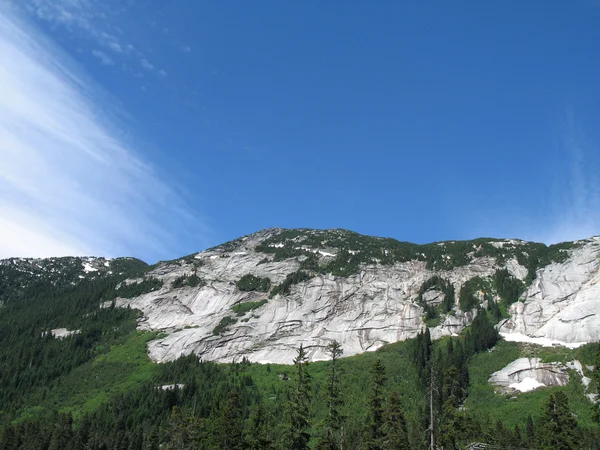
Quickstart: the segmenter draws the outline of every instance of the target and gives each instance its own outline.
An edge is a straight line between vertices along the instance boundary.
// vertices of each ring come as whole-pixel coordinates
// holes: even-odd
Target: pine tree
[[[392,391],[389,396],[387,408],[385,412],[385,432],[386,436],[383,442],[382,450],[409,450],[410,448],[406,421],[399,395],[397,391]]]
[[[249,450],[269,450],[273,448],[272,440],[270,436],[265,409],[262,402],[258,404],[258,405],[250,418],[250,429],[248,434],[249,446]]]
[[[242,407],[238,390],[233,389],[229,394],[226,402],[223,408],[221,408],[217,422],[216,429],[213,430],[213,438],[216,445],[215,448],[237,450],[243,450],[245,447],[243,432],[243,426]]]
[[[189,450],[196,449],[201,439],[201,434],[202,428],[199,420],[188,410],[182,410],[178,407],[174,407],[169,422],[169,431],[170,439],[164,448],[167,450]],[[147,439],[146,446],[152,445]]]
[[[528,415],[526,423],[525,436],[526,442],[529,446],[533,446],[533,445],[535,441],[535,428],[533,420],[531,416],[532,415]]]
[[[440,440],[444,449],[458,449],[458,442],[462,427],[460,423],[460,418],[457,409],[464,396],[462,388],[460,385],[460,375],[456,367],[451,366],[444,372],[444,385],[442,391],[442,423],[440,429]]]
[[[367,450],[382,450],[384,441],[386,436],[384,426],[384,408],[385,398],[383,390],[386,380],[385,369],[380,359],[377,359],[374,364],[371,370],[372,378],[372,387],[369,400],[369,412],[363,448]]]
[[[542,449],[563,450],[573,450],[577,448],[576,441],[576,435],[577,421],[570,410],[567,397],[563,392],[559,391],[550,395],[545,406],[545,410],[539,422],[539,444]]]
[[[499,338],[498,332],[489,320],[486,311],[481,308],[478,308],[476,316],[472,323],[471,328],[472,329],[471,333],[473,346],[473,350],[477,353],[491,348],[495,345]]]
[[[597,396],[596,403],[593,404],[593,419],[600,425],[600,344],[596,344],[596,349],[594,363],[594,368],[592,372],[592,379],[594,382],[596,389]]]
[[[56,424],[50,440],[49,450],[64,450],[67,446],[73,437],[73,420],[72,416],[69,412],[68,414],[61,414]]]
[[[295,383],[289,393],[289,401],[287,405],[287,428],[285,434],[286,448],[292,450],[305,450],[309,448],[310,432],[310,408],[311,394],[310,390],[311,378],[307,370],[308,364],[308,358],[302,344],[301,343],[297,357],[293,360],[296,370],[296,376]]]
[[[331,358],[327,382],[327,403],[328,413],[325,420],[324,434],[316,446],[316,450],[336,450],[339,446],[339,442],[340,438],[339,433],[341,429],[343,419],[340,410],[343,404],[342,394],[340,388],[339,370],[337,362],[343,353],[341,346],[338,341],[333,340],[327,347],[327,351]]]

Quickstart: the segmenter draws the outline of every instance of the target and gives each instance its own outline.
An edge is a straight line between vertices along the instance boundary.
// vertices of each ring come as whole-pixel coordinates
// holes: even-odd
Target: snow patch
[[[588,342],[573,342],[569,343],[548,338],[544,337],[533,337],[529,336],[519,333],[510,333],[500,332],[500,334],[506,341],[511,342],[519,342],[530,343],[546,347],[562,346],[570,349],[574,349],[586,344]]]
[[[85,263],[83,263],[83,270],[85,273],[96,272],[99,270],[95,268],[88,262]]]
[[[536,389],[540,387],[546,387],[546,385],[540,382],[533,378],[527,377],[520,382],[510,384],[509,387],[522,392],[528,392]]]
[[[82,331],[78,330],[69,330],[65,328],[60,328],[56,329],[52,329],[50,332],[54,338],[62,339],[68,337],[72,335],[78,334]]]
[[[163,390],[168,390],[181,389],[186,386],[184,385],[186,384],[170,384],[166,385],[163,385],[159,387]]]

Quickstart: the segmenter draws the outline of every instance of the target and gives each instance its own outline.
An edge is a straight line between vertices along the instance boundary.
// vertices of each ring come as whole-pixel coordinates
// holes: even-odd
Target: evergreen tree
[[[305,450],[309,448],[310,432],[310,411],[311,391],[310,387],[311,379],[307,369],[308,365],[308,358],[302,344],[299,348],[297,357],[293,360],[296,371],[296,376],[295,383],[289,393],[289,401],[287,407],[287,426],[285,439],[286,443],[286,448],[292,450]]]
[[[190,450],[197,449],[201,439],[202,428],[199,420],[188,410],[182,410],[178,407],[174,407],[169,422],[169,441],[164,448],[167,450]],[[151,441],[147,440],[146,446],[152,445]]]
[[[249,450],[269,450],[273,448],[273,445],[267,421],[266,412],[262,401],[257,407],[250,419],[250,429],[248,434],[249,446]]]
[[[488,318],[485,310],[481,308],[478,308],[476,317],[474,319],[471,326],[471,334],[473,349],[476,353],[492,348],[500,338],[498,332]]]
[[[427,386],[429,368],[428,366],[430,361],[432,346],[431,338],[429,329],[428,328],[423,332],[418,333],[415,342],[414,357],[418,375],[423,387]]]
[[[533,420],[531,416],[532,415],[528,415],[526,423],[525,434],[525,438],[527,445],[532,446],[534,446],[533,445],[535,441],[535,428]]]
[[[594,382],[596,388],[597,398],[597,402],[593,404],[593,419],[600,425],[600,344],[596,344],[596,349],[594,361],[594,368],[592,372],[592,379]]]
[[[243,422],[242,407],[239,392],[234,389],[229,394],[224,406],[220,409],[218,418],[216,420],[216,425],[212,431],[213,436],[213,445],[215,449],[221,449],[242,450],[246,447],[243,434]]]
[[[544,412],[541,418],[538,426],[539,430],[539,444],[542,449],[546,450],[573,450],[578,448],[576,437],[577,420],[573,415],[569,408],[567,397],[563,392],[559,391],[550,395],[546,403]]]
[[[384,417],[384,408],[385,398],[383,390],[387,379],[385,373],[385,369],[380,359],[377,359],[374,364],[371,370],[372,378],[372,387],[369,400],[369,410],[365,435],[363,446],[364,450],[382,450],[385,438]]]
[[[442,409],[442,421],[440,429],[440,441],[444,449],[457,449],[461,428],[460,417],[458,413],[458,407],[464,396],[462,388],[460,385],[460,375],[456,367],[452,366],[444,372],[444,385],[442,391],[442,398],[443,402]]]
[[[340,386],[339,371],[337,362],[343,351],[339,342],[334,340],[327,347],[327,352],[332,357],[327,380],[327,415],[325,419],[324,433],[317,445],[316,449],[321,450],[334,450],[339,448],[339,433],[342,426],[342,416],[340,410],[343,404],[343,401]]]
[[[385,412],[385,437],[382,448],[384,450],[409,450],[410,448],[406,421],[399,395],[397,391],[392,391],[389,396],[387,408]]]
[[[73,420],[72,416],[69,412],[68,414],[61,414],[56,424],[50,440],[49,450],[64,450],[67,446],[73,437]]]

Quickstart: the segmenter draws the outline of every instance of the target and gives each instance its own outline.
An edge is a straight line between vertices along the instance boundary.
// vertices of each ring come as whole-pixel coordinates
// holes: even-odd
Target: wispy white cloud
[[[541,227],[540,239],[544,242],[551,243],[576,240],[600,234],[600,167],[597,155],[600,155],[600,147],[596,146],[588,141],[583,131],[577,125],[573,111],[569,110],[566,118],[564,136],[562,147],[562,170],[555,174],[555,183],[548,200],[550,215],[545,227]]]
[[[140,61],[141,66],[145,69],[149,71],[153,71],[155,68],[156,67],[147,60],[148,59],[142,58]]]
[[[181,51],[184,53],[189,53],[193,50],[192,49],[190,45],[185,45],[181,47]]]
[[[122,45],[117,42],[111,42],[107,44],[109,48],[115,52],[119,53],[123,52],[123,50],[121,46]]]
[[[100,60],[102,64],[107,65],[114,65],[114,61],[107,55],[102,51],[95,49],[93,50],[92,51],[92,55]]]
[[[74,34],[91,40],[95,45],[113,53],[113,58],[120,58],[124,60],[135,61],[146,70],[156,72],[159,76],[164,76],[159,67],[149,61],[144,53],[129,42],[126,42],[125,33],[114,24],[116,18],[126,7],[128,3],[118,2],[119,9],[111,8],[111,2],[100,0],[22,0],[15,3],[37,18],[47,22],[56,27],[62,27]]]
[[[190,222],[198,223],[187,211],[181,198],[136,150],[136,142],[131,138],[123,113],[113,107],[108,96],[80,71],[76,64],[30,23],[7,8],[0,7],[0,143],[0,257],[15,256],[42,256],[74,254],[140,255],[150,259],[173,255],[179,243],[170,231],[176,228],[180,235],[185,234]]]

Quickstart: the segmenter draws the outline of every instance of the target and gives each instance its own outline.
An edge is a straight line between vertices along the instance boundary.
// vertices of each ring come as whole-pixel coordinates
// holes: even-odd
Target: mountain
[[[434,434],[443,448],[596,448],[600,439],[598,404],[593,405],[600,385],[600,344],[581,344],[598,340],[599,238],[548,246],[514,239],[481,239],[420,245],[361,235],[345,230],[267,229],[176,260],[149,265],[137,259],[81,257],[38,259],[13,258],[0,261],[0,449],[156,449],[295,448],[289,440],[302,439],[301,448],[369,448],[374,440],[396,439],[392,448],[428,449]],[[330,357],[334,339],[345,357],[334,363]],[[386,420],[381,429],[372,427],[377,413]],[[562,411],[558,425],[553,411]]]
[[[138,327],[144,330],[163,331],[166,335],[148,344],[150,357],[157,362],[170,361],[193,352],[206,360],[225,362],[246,359],[264,363],[290,363],[300,342],[306,347],[310,361],[326,359],[326,345],[334,339],[342,343],[346,356],[374,350],[385,344],[414,337],[428,322],[433,338],[460,333],[472,320],[478,307],[495,308],[500,330],[507,339],[526,340],[532,338],[547,345],[556,342],[574,345],[598,340],[600,329],[599,238],[548,246],[519,240],[487,239],[441,242],[423,245],[361,235],[346,230],[268,229],[177,260],[158,263],[150,268],[141,277],[125,280],[124,286],[148,285],[152,289],[136,297],[118,295],[116,306],[129,306],[144,313]]]

